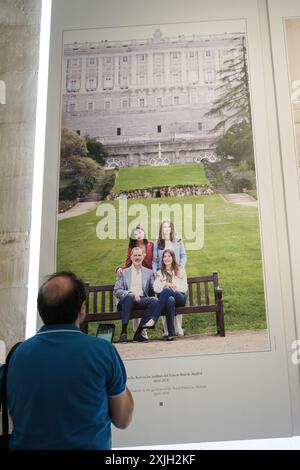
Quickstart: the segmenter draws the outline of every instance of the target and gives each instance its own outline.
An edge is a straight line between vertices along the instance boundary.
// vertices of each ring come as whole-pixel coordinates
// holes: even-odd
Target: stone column
[[[135,86],[136,84],[136,53],[133,53],[131,56],[131,81],[130,85]]]
[[[199,84],[202,85],[204,84],[204,67],[203,54],[203,50],[199,49],[198,52],[198,70],[199,80]]]
[[[1,79],[6,83],[6,104],[0,104],[0,135],[1,147],[0,198],[1,202],[0,207],[1,230],[0,237],[0,362],[4,361],[4,356],[15,342],[25,339],[25,317],[26,313],[29,252],[29,242],[31,215],[31,204],[32,192],[36,102],[39,44],[41,0],[25,0],[21,1],[1,0],[0,26],[1,30],[0,48]]]
[[[119,56],[117,55],[113,57],[114,63],[114,83],[113,88],[114,90],[118,90],[120,88],[119,79]]]
[[[164,83],[168,85],[170,84],[170,51],[166,51],[164,54]]]
[[[148,77],[147,84],[148,86],[152,86],[153,84],[153,52],[149,52],[148,54],[147,71],[147,79]]]
[[[103,80],[102,71],[102,62],[103,58],[101,56],[97,56],[96,61],[97,59],[98,64],[97,65],[97,79],[98,77],[97,86],[97,90],[95,91],[102,91],[103,83],[102,85]]]
[[[85,93],[86,91],[86,64],[87,58],[86,56],[82,56],[81,59],[81,75],[80,88],[79,92],[81,93]]]
[[[180,53],[181,53],[181,83],[186,84],[187,80],[187,61],[186,54],[187,54],[186,50],[182,49]]]

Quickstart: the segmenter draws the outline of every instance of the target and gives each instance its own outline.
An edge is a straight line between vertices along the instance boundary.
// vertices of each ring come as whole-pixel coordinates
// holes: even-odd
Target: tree
[[[86,141],[75,132],[71,129],[65,126],[63,126],[61,130],[61,152],[60,150],[61,159],[67,158],[71,156],[78,156],[83,157],[88,154],[88,150],[86,145]]]
[[[217,154],[223,157],[227,157],[229,156],[233,157],[238,161],[242,160],[248,162],[249,168],[254,169],[254,165],[253,152],[254,154],[253,145],[252,130],[250,124],[244,121],[237,124],[233,124],[225,133],[225,134],[216,141],[216,150]]]
[[[83,197],[98,187],[104,178],[104,170],[96,161],[88,157],[88,151],[85,139],[81,137],[75,132],[64,125],[63,126],[61,132],[61,148],[60,171],[60,200],[74,200],[78,197]]]
[[[216,89],[219,96],[215,101],[212,108],[204,115],[208,117],[219,117],[220,120],[210,132],[215,132],[231,124],[244,121],[251,125],[251,116],[250,99],[247,60],[247,53],[245,45],[245,38],[244,36],[235,38],[236,46],[229,51],[233,54],[233,57],[224,62],[224,67],[218,72],[220,84]]]
[[[100,165],[91,158],[87,157],[70,156],[67,160],[67,164],[63,167],[61,167],[60,178],[60,198],[61,200],[65,199],[70,200],[85,196],[99,187],[105,178],[104,171]]]
[[[220,85],[216,89],[219,96],[215,101],[212,108],[204,115],[208,117],[219,117],[219,121],[210,132],[216,132],[224,128],[224,134],[215,140],[215,144],[217,154],[224,157],[231,156],[239,161],[244,160],[248,163],[250,168],[254,168],[254,161],[251,110],[249,87],[249,81],[247,61],[247,52],[245,44],[245,36],[235,38],[236,46],[230,50],[234,56],[224,62],[224,66],[219,72]]]
[[[104,166],[108,154],[103,144],[95,139],[88,136],[90,135],[86,135],[85,138],[87,148],[88,152],[88,156],[96,161],[101,165]]]

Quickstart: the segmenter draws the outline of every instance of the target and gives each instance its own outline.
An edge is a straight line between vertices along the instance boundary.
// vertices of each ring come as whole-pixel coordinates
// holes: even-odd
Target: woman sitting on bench
[[[156,273],[156,277],[154,283],[154,290],[159,296],[159,300],[152,313],[151,318],[144,326],[146,328],[154,328],[156,321],[163,311],[167,313],[168,333],[167,340],[173,340],[175,335],[174,321],[175,317],[175,307],[180,306],[184,306],[186,303],[186,293],[188,288],[187,281],[187,276],[184,268],[176,262],[174,251],[167,249],[163,252],[161,269]]]

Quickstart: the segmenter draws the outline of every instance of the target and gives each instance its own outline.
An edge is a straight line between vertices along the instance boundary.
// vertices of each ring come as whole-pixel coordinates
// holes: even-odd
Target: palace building
[[[163,37],[158,28],[151,38],[143,40],[93,42],[66,44],[64,48],[63,93],[63,115],[67,125],[80,134],[95,137],[105,145],[109,154],[107,161],[107,167],[119,166],[160,165],[174,163],[199,162],[203,159],[216,160],[213,144],[216,136],[209,132],[217,122],[215,118],[206,118],[205,114],[211,107],[217,95],[218,73],[224,66],[225,61],[235,56],[244,33],[229,33],[206,36],[195,35],[189,36],[182,35],[175,38]]]

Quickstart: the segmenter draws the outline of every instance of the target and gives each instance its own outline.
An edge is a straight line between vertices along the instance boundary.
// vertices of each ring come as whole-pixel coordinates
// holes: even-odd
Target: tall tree
[[[233,56],[224,62],[223,67],[218,73],[218,78],[220,85],[216,87],[216,92],[218,93],[218,97],[213,104],[212,108],[204,115],[207,117],[219,117],[220,119],[210,132],[216,132],[222,129],[228,128],[230,125],[242,122],[248,123],[251,129],[251,114],[248,71],[247,60],[247,53],[244,35],[234,38],[236,45],[229,51]]]

